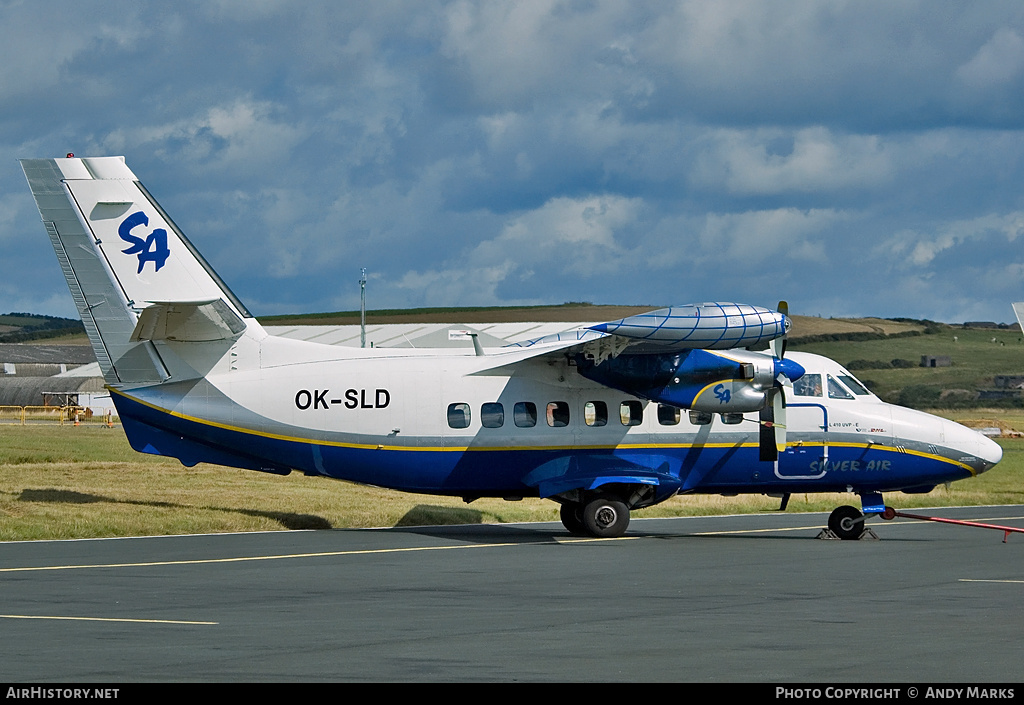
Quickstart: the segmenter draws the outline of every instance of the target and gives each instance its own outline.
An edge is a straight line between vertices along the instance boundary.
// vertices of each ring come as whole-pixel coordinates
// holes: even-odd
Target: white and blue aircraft
[[[829,527],[842,538],[859,538],[865,515],[884,512],[882,492],[926,493],[939,484],[977,475],[1001,461],[1001,447],[982,435],[944,419],[882,402],[836,362],[813,354],[785,354],[786,312],[740,304],[710,303],[669,308],[506,347],[474,350],[340,347],[270,336],[189,242],[120,157],[21,160],[22,166],[132,447],[137,451],[174,457],[189,466],[204,462],[285,475],[293,470],[406,491],[464,497],[545,497],[560,503],[562,522],[571,533],[601,537],[622,535],[632,510],[652,506],[680,493],[758,493],[781,497],[783,510],[791,492],[846,492],[860,494],[863,509],[840,507],[830,516]]]

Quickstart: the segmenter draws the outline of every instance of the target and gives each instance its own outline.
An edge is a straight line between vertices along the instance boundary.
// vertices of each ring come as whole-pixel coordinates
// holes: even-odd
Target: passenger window
[[[657,412],[659,424],[664,425],[679,425],[681,418],[681,411],[679,408],[659,403]]]
[[[821,374],[805,374],[793,382],[794,394],[797,396],[806,396],[821,397],[822,393]]]
[[[608,415],[607,404],[601,401],[586,402],[584,409],[584,418],[586,425],[594,427],[599,427],[607,425]]]
[[[481,408],[481,423],[484,428],[499,428],[503,426],[504,418],[503,405],[500,403],[484,403]]]
[[[448,425],[454,429],[460,429],[469,427],[470,423],[470,406],[466,403],[453,403],[448,406],[447,415]]]
[[[694,425],[707,425],[711,424],[713,420],[713,416],[711,412],[701,411],[689,410],[688,414],[690,423]]]
[[[636,400],[623,401],[620,405],[620,420],[623,426],[635,426],[641,424],[643,419],[643,406],[641,402]]]
[[[838,382],[830,375],[827,376],[828,388],[828,397],[834,399],[853,399],[853,396]]]
[[[534,427],[537,422],[537,408],[535,404],[531,402],[519,402],[514,405],[514,422],[516,426],[525,428]]]
[[[569,423],[569,407],[567,402],[561,401],[548,403],[547,408],[547,422],[550,427],[566,427]]]

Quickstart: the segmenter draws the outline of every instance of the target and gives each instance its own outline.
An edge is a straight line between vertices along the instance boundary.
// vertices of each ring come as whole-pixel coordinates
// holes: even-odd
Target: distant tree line
[[[849,370],[878,369],[904,369],[918,367],[919,365],[909,360],[897,358],[890,361],[858,359],[852,360],[844,366]]]
[[[850,342],[857,342],[914,337],[939,333],[943,329],[936,326],[932,328],[927,328],[923,331],[907,331],[889,334],[874,332],[855,332],[823,334],[790,338],[789,343],[793,346],[816,343],[845,341]]]
[[[0,319],[20,319],[15,321],[7,321],[8,325],[20,326],[20,330],[0,334],[0,343],[19,343],[52,338],[84,332],[84,326],[80,320],[16,312],[0,315]]]

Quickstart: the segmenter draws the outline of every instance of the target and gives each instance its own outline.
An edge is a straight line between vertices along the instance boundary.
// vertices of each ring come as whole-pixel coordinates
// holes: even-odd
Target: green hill
[[[994,391],[994,376],[999,375],[1024,375],[1024,339],[1016,328],[990,329],[974,329],[930,323],[917,334],[899,334],[873,337],[869,339],[795,339],[791,341],[790,349],[817,353],[833,359],[847,367],[879,396],[888,401],[915,408],[946,409],[985,407],[1000,408],[1024,408],[1024,396],[1007,391],[1004,398],[985,398],[978,390]],[[949,356],[950,366],[920,367],[922,356]]]
[[[78,335],[84,334],[84,327],[80,320],[24,313],[9,313],[0,315],[0,343],[16,343]]]

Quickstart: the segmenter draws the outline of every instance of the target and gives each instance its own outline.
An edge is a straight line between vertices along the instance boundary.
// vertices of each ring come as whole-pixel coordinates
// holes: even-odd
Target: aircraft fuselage
[[[552,496],[577,475],[604,474],[651,488],[641,507],[679,493],[747,493],[927,491],[938,484],[973,476],[999,462],[1000,446],[969,429],[934,416],[885,403],[865,390],[838,382],[850,374],[828,358],[791,353],[822,386],[817,390],[803,384],[804,396],[789,392],[787,446],[774,463],[758,460],[758,412],[731,415],[732,424],[713,413],[709,423],[694,423],[687,412],[640,399],[585,379],[568,361],[538,359],[518,364],[511,376],[489,368],[496,357],[376,350],[374,354],[208,374],[205,379],[118,391],[114,398],[134,448],[181,458],[187,464],[204,461],[281,473],[293,470],[406,491],[465,496]]]

